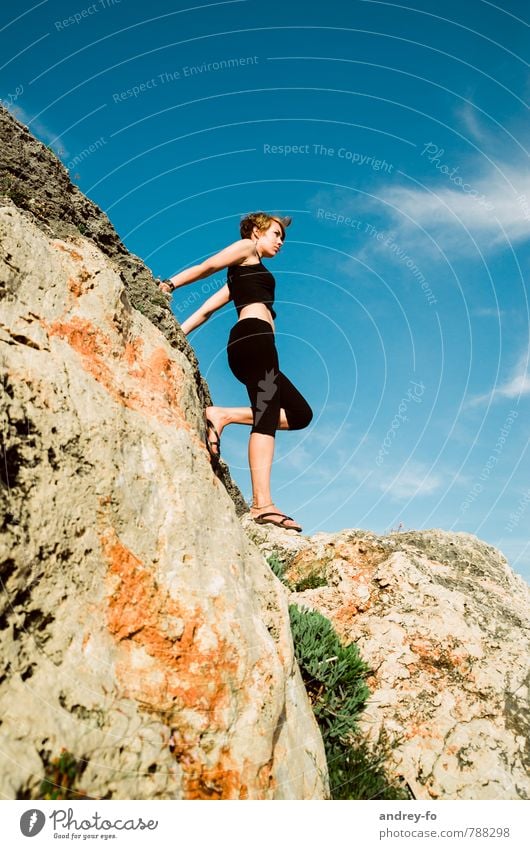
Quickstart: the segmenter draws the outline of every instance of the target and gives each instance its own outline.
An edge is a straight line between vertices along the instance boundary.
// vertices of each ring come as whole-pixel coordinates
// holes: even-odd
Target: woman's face
[[[272,221],[267,229],[267,230],[259,232],[259,246],[261,250],[261,254],[270,257],[275,256],[279,251],[283,243],[284,239],[282,232],[282,228],[278,222]]]

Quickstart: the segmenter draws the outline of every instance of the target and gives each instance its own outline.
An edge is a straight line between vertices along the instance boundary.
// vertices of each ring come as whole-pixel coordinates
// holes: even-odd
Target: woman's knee
[[[313,417],[313,412],[310,406],[306,405],[305,407],[294,410],[285,411],[290,430],[296,430],[305,428],[309,425]]]
[[[251,434],[260,434],[275,437],[277,427],[272,423],[261,422],[256,425],[252,426],[251,430]]]
[[[262,399],[258,398],[258,404],[252,404],[253,414],[253,425],[251,429],[251,433],[259,433],[274,436],[278,426],[280,411],[279,403],[277,398],[273,398],[269,403],[262,403]]]

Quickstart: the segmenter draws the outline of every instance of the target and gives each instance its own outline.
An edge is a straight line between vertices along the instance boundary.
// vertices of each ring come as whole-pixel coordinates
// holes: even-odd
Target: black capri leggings
[[[239,321],[232,327],[229,337],[227,350],[229,366],[236,378],[246,386],[253,413],[253,424],[251,432],[266,434],[274,436],[279,423],[280,409],[284,409],[290,430],[302,429],[310,423],[313,413],[308,403],[297,389],[279,369],[278,355],[274,339],[274,333],[268,321],[255,318],[247,318]]]

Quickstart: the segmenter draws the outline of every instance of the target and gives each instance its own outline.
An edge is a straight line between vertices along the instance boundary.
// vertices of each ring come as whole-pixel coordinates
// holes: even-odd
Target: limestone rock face
[[[169,341],[173,349],[183,352],[191,367],[189,375],[194,385],[200,404],[204,407],[212,403],[208,387],[199,370],[195,354],[172,314],[168,300],[154,284],[152,274],[141,258],[130,253],[119,237],[106,214],[71,182],[68,171],[53,153],[31,134],[4,106],[0,105],[0,195],[12,201],[30,221],[50,238],[66,239],[83,235],[107,257],[120,278],[130,305],[149,319]],[[221,462],[217,473],[234,502],[238,515],[242,515],[247,509],[242,495],[230,476],[227,466]],[[16,268],[11,265],[6,257],[10,273],[0,283],[1,290],[7,288],[6,294],[16,292],[19,280]]]
[[[50,763],[66,748],[81,765],[76,791],[98,798],[323,799],[328,793],[323,747],[293,655],[285,590],[241,528],[233,501],[213,473],[203,441],[202,403],[192,360],[131,303],[122,272],[94,241],[76,232],[57,236],[5,198],[0,210],[2,296],[0,322],[1,418],[2,427],[0,573],[2,581],[0,632],[3,671],[0,680],[0,793],[3,798],[36,798]]]
[[[317,610],[330,619],[345,642],[356,641],[361,654],[374,670],[368,683],[373,692],[361,722],[364,733],[374,741],[383,728],[396,744],[388,765],[390,772],[406,779],[416,799],[530,799],[530,587],[510,569],[501,553],[469,534],[434,531],[396,533],[385,537],[355,530],[332,534],[320,533],[308,538],[295,537],[294,533],[248,523],[248,532],[266,554],[275,553],[287,563],[286,579],[293,588],[311,584],[314,588],[292,593],[291,602]]]

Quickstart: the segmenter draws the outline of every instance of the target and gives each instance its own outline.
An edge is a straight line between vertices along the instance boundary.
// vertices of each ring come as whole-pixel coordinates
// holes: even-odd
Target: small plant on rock
[[[267,562],[271,569],[278,579],[285,583],[284,577],[285,573],[285,561],[280,558],[276,552],[275,552],[267,558]]]
[[[332,799],[408,799],[406,792],[388,783],[382,763],[388,752],[388,747],[378,752],[369,748],[368,744],[360,739],[357,732],[357,721],[369,695],[365,679],[370,670],[360,656],[356,645],[342,645],[330,622],[318,612],[300,609],[292,604],[289,609],[295,652],[314,714],[322,734],[327,759]]]
[[[47,800],[69,800],[89,798],[82,790],[75,790],[74,786],[86,767],[86,761],[76,759],[72,753],[63,748],[59,756],[45,764],[45,777],[41,783],[39,798]]]
[[[325,574],[317,568],[314,569],[295,583],[293,588],[295,592],[302,592],[307,589],[315,589],[323,586],[327,586],[328,582]]]

